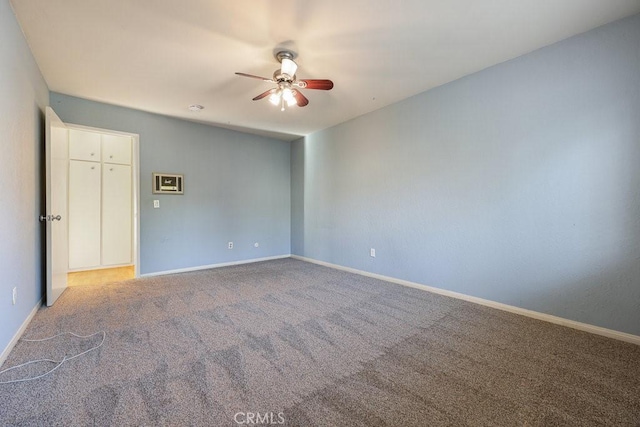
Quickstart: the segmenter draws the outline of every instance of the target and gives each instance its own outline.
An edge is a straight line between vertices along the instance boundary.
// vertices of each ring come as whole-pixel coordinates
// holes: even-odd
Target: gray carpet
[[[68,331],[83,335],[107,331],[103,347],[66,363],[47,377],[29,382],[0,385],[0,425],[183,425],[238,426],[235,421],[295,426],[580,425],[640,425],[640,347],[438,295],[290,259],[272,261],[105,285],[69,288],[53,308],[41,308],[22,337],[41,338]],[[44,343],[18,342],[2,369],[41,357],[58,358],[73,356],[99,343],[101,336],[83,339],[66,336]],[[36,374],[55,366],[48,362],[1,374],[0,382]]]

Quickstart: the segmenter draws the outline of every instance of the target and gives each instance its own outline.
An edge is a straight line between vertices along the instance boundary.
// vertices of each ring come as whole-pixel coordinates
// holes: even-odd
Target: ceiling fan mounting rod
[[[282,50],[284,51],[280,51],[275,54],[275,58],[280,62],[285,58],[293,61],[296,57],[297,56],[294,52],[290,51]]]

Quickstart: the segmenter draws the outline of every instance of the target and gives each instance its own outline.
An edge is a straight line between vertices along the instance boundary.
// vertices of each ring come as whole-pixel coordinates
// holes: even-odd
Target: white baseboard
[[[552,323],[591,333],[635,344],[640,346],[640,336],[635,335],[613,330],[567,319],[556,316],[497,302],[425,285],[391,277],[355,269],[296,255],[291,255],[292,258],[328,267],[394,283],[409,287],[415,288],[442,295],[505,311]]]
[[[289,254],[275,256],[245,260],[222,263],[199,266],[184,268],[180,269],[168,270],[157,272],[141,274],[139,277],[150,277],[167,275],[209,269],[217,268],[236,265],[246,264],[265,261],[287,258],[289,258],[292,256]]]
[[[31,311],[18,330],[8,344],[4,350],[0,354],[0,368],[6,360],[9,354],[19,340],[29,324],[32,319],[43,304],[43,300],[41,298]]]

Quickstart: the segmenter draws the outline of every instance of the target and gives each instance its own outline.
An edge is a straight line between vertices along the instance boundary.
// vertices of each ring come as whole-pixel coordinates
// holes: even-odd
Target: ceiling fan
[[[281,106],[281,111],[285,111],[285,104],[290,107],[296,105],[302,107],[308,105],[309,101],[301,92],[299,89],[306,89],[329,90],[333,88],[333,81],[325,79],[296,79],[296,73],[298,66],[294,61],[295,57],[294,53],[290,51],[280,51],[275,54],[276,59],[281,63],[281,68],[274,71],[273,78],[267,78],[244,73],[236,72],[236,75],[257,79],[276,84],[278,86],[260,94],[252,99],[256,101],[267,97],[272,104]]]

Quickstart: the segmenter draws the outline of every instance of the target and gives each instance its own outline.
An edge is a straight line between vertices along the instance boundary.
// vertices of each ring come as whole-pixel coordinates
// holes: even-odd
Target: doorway
[[[68,180],[68,214],[69,262],[67,276],[68,286],[102,285],[132,279],[138,276],[139,248],[139,223],[138,208],[139,204],[138,171],[139,136],[135,134],[71,124],[66,124],[68,131],[69,155]]]

